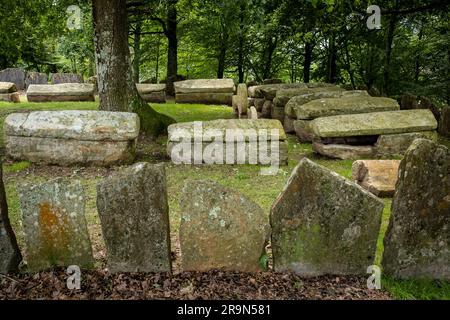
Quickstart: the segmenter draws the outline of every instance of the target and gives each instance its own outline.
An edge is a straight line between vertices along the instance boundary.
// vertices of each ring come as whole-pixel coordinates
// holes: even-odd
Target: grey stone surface
[[[409,149],[400,165],[397,188],[392,205],[392,213],[389,226],[384,241],[383,267],[385,274],[398,278],[415,278],[450,279],[450,149],[426,139],[417,139]]]
[[[404,111],[378,112],[372,113],[334,116],[319,118],[312,121],[311,126],[313,132],[316,137],[326,138],[327,137],[340,137],[361,136],[380,135],[406,133],[426,131],[432,131],[437,129],[437,122],[431,111],[427,110],[406,110]]]
[[[338,115],[370,113],[388,111],[398,111],[400,108],[398,102],[389,98],[383,98],[362,96],[348,96],[348,97],[321,99],[314,100],[299,106],[296,106],[295,110],[296,116],[298,120],[310,120],[318,118]]]
[[[248,115],[248,119],[253,120],[258,120],[258,116],[256,108],[252,106],[252,107],[249,108]]]
[[[206,92],[208,93],[200,93],[176,94],[176,103],[184,103],[191,104],[189,103],[206,104],[229,105],[231,106],[232,104],[233,93],[212,93]]]
[[[289,117],[285,115],[285,118],[283,124],[284,129],[286,133],[295,133],[295,129],[294,120]]]
[[[174,83],[175,89],[177,95],[181,94],[204,93],[229,93],[233,94],[235,86],[233,79],[200,79],[196,80],[188,80],[176,82]]]
[[[28,113],[15,113],[8,116],[5,121],[5,135],[10,136],[18,136],[48,138],[67,139],[71,139],[89,141],[123,141],[134,140],[138,137],[140,128],[139,121],[139,117],[134,113],[95,111],[83,111],[70,110],[66,111],[39,111]]]
[[[22,69],[18,68],[10,68],[0,71],[0,82],[11,82],[15,84],[18,91],[19,90],[24,90],[25,88],[26,71]]]
[[[343,95],[346,91],[339,87],[334,86],[330,87],[306,88],[299,88],[278,90],[274,99],[274,104],[279,107],[286,107],[289,101],[293,98],[299,96],[303,96],[312,98],[319,97],[339,97]],[[298,97],[297,101],[299,104],[302,100]],[[289,109],[293,107],[292,103],[289,108]],[[291,113],[292,113],[292,110],[287,110]],[[306,99],[310,101],[312,100]]]
[[[433,131],[424,131],[422,132],[418,132],[399,134],[385,135],[381,135],[378,139],[375,145],[378,157],[384,157],[403,156],[407,150],[411,145],[415,139],[419,138],[428,139],[433,141],[437,141],[437,132]]]
[[[249,107],[248,100],[248,90],[246,84],[239,84],[237,88],[237,106],[239,114],[240,115],[246,115]]]
[[[8,208],[6,195],[5,191],[5,187],[3,181],[2,164],[0,161],[0,274],[6,274],[18,271],[19,264],[22,259],[21,253],[18,246],[14,232],[10,224],[8,213]]]
[[[55,85],[58,84],[78,83],[83,83],[84,81],[82,76],[77,74],[69,73],[54,73],[50,75],[51,79],[51,83]]]
[[[138,91],[143,99],[147,102],[152,103],[165,103],[166,101],[166,85],[164,84],[136,84]]]
[[[241,194],[210,181],[190,181],[185,184],[180,204],[182,214],[180,230],[180,239],[182,258],[182,268],[186,271],[205,271],[213,269],[220,269],[236,271],[252,272],[261,270],[260,259],[265,252],[265,246],[268,240],[269,234],[268,220],[263,211],[259,206]]]
[[[314,137],[314,136],[310,127],[311,121],[305,120],[294,120],[294,126],[295,132],[300,142],[312,142]]]
[[[167,199],[167,189],[164,165],[153,165],[146,163],[139,163],[116,173],[100,182],[97,187],[97,206],[102,225],[103,235],[106,244],[107,252],[108,269],[112,272],[171,272],[170,228],[169,223],[169,209]]]
[[[43,270],[57,266],[64,266],[77,265],[83,268],[91,268],[93,264],[92,250],[85,217],[85,197],[83,187],[79,181],[70,182],[62,179],[59,179],[38,185],[24,185],[19,189],[19,193],[26,246],[26,259],[29,271],[33,272]]]
[[[400,160],[358,160],[353,163],[352,168],[352,177],[354,181],[370,192],[378,197],[394,197],[395,189],[398,177],[398,169],[400,164]]]
[[[20,161],[27,161],[40,164],[67,166],[76,165],[99,166],[108,166],[131,163],[135,159],[136,153],[136,141],[86,141],[69,139],[29,137],[9,136],[5,136],[5,144],[6,154],[9,159]]]
[[[305,158],[299,164],[294,170],[286,186],[273,205],[271,210],[272,244],[274,267],[277,272],[292,271],[302,276],[337,275],[362,275],[366,273],[367,267],[373,264],[376,252],[377,241],[381,222],[381,216],[384,206],[382,201],[360,187],[326,168],[318,165]]]
[[[94,85],[86,83],[65,83],[67,84],[43,85],[30,85],[27,90],[27,98],[29,102],[51,102],[78,101],[95,101],[94,92]]]
[[[13,93],[17,91],[16,85],[14,83],[10,82],[0,82],[0,94],[8,94]]]
[[[322,155],[326,156],[330,158],[347,160],[368,159],[372,158],[376,156],[376,149],[372,146],[358,146],[343,144],[323,144],[319,142],[313,142],[313,151]]]
[[[35,84],[41,85],[45,84],[48,84],[48,76],[46,73],[32,72],[27,72],[25,83],[27,89],[30,85]]]

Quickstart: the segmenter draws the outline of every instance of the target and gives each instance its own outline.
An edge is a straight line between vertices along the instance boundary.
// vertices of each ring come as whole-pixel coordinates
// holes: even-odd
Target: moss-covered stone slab
[[[290,117],[294,119],[301,119],[301,110],[298,116],[296,110],[305,104],[318,99],[339,98],[345,96],[359,96],[366,97],[368,96],[367,92],[363,91],[346,91],[339,87],[330,87],[311,89],[310,88],[310,92],[301,95],[297,95],[291,98],[287,103],[285,109],[286,114]]]
[[[393,197],[398,177],[398,171],[400,163],[400,160],[358,160],[353,163],[352,168],[352,177],[354,181],[367,190],[378,197]]]
[[[214,269],[249,272],[262,271],[261,257],[265,254],[265,248],[269,235],[269,226],[267,217],[258,205],[241,194],[210,181],[203,180],[186,182],[180,202],[181,214],[180,239],[182,259],[182,268],[186,271],[206,271]]]
[[[296,107],[295,111],[297,119],[302,120],[310,120],[322,117],[351,114],[357,114],[400,110],[400,107],[397,101],[389,98],[385,98],[361,96],[349,96],[349,97],[318,99]]]
[[[197,133],[197,128],[203,129],[198,134],[204,135],[200,137],[202,142],[208,142],[213,141],[216,139],[210,135],[206,135],[207,131],[212,132],[212,130],[216,130],[221,136],[225,138],[227,132],[233,133],[234,132],[245,132],[245,130],[254,130],[257,134],[261,132],[269,132],[268,140],[272,140],[270,134],[271,130],[276,130],[279,136],[277,140],[283,141],[287,139],[282,125],[278,120],[266,119],[251,120],[247,119],[224,119],[220,120],[216,120],[199,122],[190,122],[173,124],[168,127],[168,141],[176,142],[181,141],[180,132],[185,132],[187,137],[194,137],[194,133]],[[248,137],[246,137],[245,141],[248,141]]]
[[[383,202],[356,184],[321,166],[305,158],[298,165],[294,170],[286,186],[273,205],[271,210],[272,242],[274,265],[275,270],[279,272],[292,271],[302,276],[337,275],[360,275],[365,274],[368,266],[373,265],[381,221],[381,216],[384,206]]]
[[[169,213],[165,170],[163,165],[153,165],[146,163],[139,163],[122,170],[103,180],[97,186],[97,206],[100,218],[107,251],[107,264],[110,272],[171,272],[171,259]]]
[[[337,144],[325,144],[318,142],[313,142],[313,151],[324,156],[335,159],[347,160],[366,159],[370,159],[376,157],[376,150],[374,146],[368,145],[359,145]]]
[[[6,274],[18,271],[22,256],[19,248],[17,242],[15,235],[10,223],[8,212],[8,208],[6,195],[5,188],[3,181],[2,163],[0,161],[0,274]]]
[[[433,131],[437,129],[437,122],[431,111],[427,110],[405,110],[403,111],[380,112],[361,114],[344,115],[319,118],[312,121],[311,126],[312,131],[316,137],[322,138],[331,137],[339,137],[362,136],[378,135],[395,134],[426,131]]]
[[[174,83],[175,90],[177,95],[180,94],[205,93],[234,93],[235,87],[234,81],[231,79],[199,79],[195,80],[191,80],[179,81]]]
[[[15,84],[11,82],[0,82],[0,94],[7,94],[17,92],[17,89]]]
[[[305,120],[294,120],[294,127],[296,135],[300,142],[312,142],[314,138],[314,136],[310,127],[311,121]]]
[[[294,133],[295,135],[295,130],[294,119],[292,119],[289,117],[285,115],[284,121],[283,122],[283,126],[286,133],[290,134]]]
[[[27,90],[27,98],[29,102],[54,102],[77,101],[95,101],[94,92],[95,89],[93,84],[83,83],[63,83],[65,84],[43,85],[30,85]]]
[[[450,149],[426,139],[416,139],[399,166],[399,177],[392,205],[392,214],[384,242],[384,252],[382,261],[384,273],[396,278],[418,278],[450,280]]]
[[[438,136],[436,131],[424,131],[422,132],[416,132],[399,134],[385,135],[381,135],[378,139],[375,145],[377,151],[377,155],[382,158],[384,157],[389,158],[401,156],[400,157],[404,155],[415,139],[421,138],[424,139],[428,139],[434,141],[438,141]]]
[[[25,185],[19,188],[19,193],[26,246],[26,259],[29,272],[35,272],[58,266],[66,266],[76,265],[82,268],[91,268],[93,264],[93,256],[85,216],[85,197],[83,187],[79,181],[70,181],[58,179],[38,185]]]
[[[340,87],[334,86],[328,87],[306,88],[283,89],[277,91],[276,96],[273,100],[276,106],[281,107],[286,107],[287,103],[293,98],[297,96],[309,95],[315,93],[319,94],[321,92],[333,92],[337,95],[340,91],[342,93],[346,91]]]

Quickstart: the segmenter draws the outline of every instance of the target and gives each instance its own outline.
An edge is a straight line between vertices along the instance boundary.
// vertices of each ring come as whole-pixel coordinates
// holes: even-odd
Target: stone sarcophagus
[[[63,165],[72,165],[76,164],[105,166],[133,162],[135,155],[136,142],[139,134],[140,126],[139,117],[133,113],[128,113],[93,111],[42,111],[27,113],[15,113],[8,116],[5,121],[5,141],[7,157],[16,160],[24,160],[36,163]]]
[[[85,83],[64,83],[66,84],[43,85],[29,85],[27,92],[27,98],[29,102],[55,102],[78,101],[95,101],[94,90],[94,85]]]
[[[202,79],[198,80],[189,80],[176,82],[174,83],[176,94],[176,103],[198,103],[209,104],[232,105],[232,99],[235,89],[234,83],[232,79]]]

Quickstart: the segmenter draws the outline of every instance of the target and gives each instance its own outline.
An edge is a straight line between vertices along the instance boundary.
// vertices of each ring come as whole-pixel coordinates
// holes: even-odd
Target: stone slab
[[[358,160],[353,163],[352,168],[352,177],[354,181],[377,197],[394,197],[395,189],[398,177],[398,171],[400,163],[400,160]]]

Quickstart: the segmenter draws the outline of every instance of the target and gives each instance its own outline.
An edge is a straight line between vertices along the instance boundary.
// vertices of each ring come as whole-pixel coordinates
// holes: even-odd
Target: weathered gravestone
[[[48,76],[46,73],[32,72],[28,72],[26,77],[25,84],[27,89],[30,85],[35,84],[41,85],[44,84],[48,84]]]
[[[317,276],[327,274],[342,275],[365,274],[368,266],[372,265],[374,261],[381,220],[381,216],[384,206],[382,201],[360,187],[326,168],[316,164],[305,158],[299,164],[294,170],[285,188],[273,205],[271,210],[272,244],[275,271],[292,271],[303,276]]]
[[[19,191],[23,225],[27,250],[26,260],[28,265],[28,270],[32,272],[46,269],[57,266],[64,266],[77,265],[84,268],[91,268],[93,264],[92,250],[85,217],[85,197],[83,187],[79,181],[72,182],[61,179],[57,179],[40,185],[24,185]]]
[[[51,74],[51,83],[55,85],[55,84],[59,84],[78,83],[83,83],[84,81],[82,76],[77,74],[69,73],[55,73]]]
[[[180,232],[180,238],[182,257],[182,268],[186,271],[204,271],[215,269],[250,272],[261,270],[260,259],[265,253],[265,248],[269,234],[269,228],[267,219],[262,209],[256,204],[241,194],[210,181],[186,182],[180,204],[182,214]]]
[[[10,221],[8,215],[8,209],[6,196],[5,189],[3,181],[2,167],[2,163],[0,161],[0,274],[6,274],[18,271],[18,267],[20,262],[21,262],[22,258],[16,239],[15,235],[11,226]]]
[[[392,197],[394,194],[398,176],[398,170],[400,162],[399,160],[358,160],[353,163],[352,168],[352,177],[354,181],[370,192],[379,197]]]
[[[383,267],[385,273],[396,278],[429,278],[450,280],[450,149],[426,139],[417,139],[410,147],[400,165],[398,182],[392,206],[392,214],[384,242]]]
[[[103,234],[107,249],[108,268],[112,272],[171,272],[170,234],[165,170],[163,165],[153,165],[146,163],[138,163],[119,172],[99,183],[97,187],[97,206],[102,225]]]
[[[18,91],[19,90],[24,90],[25,88],[26,71],[22,69],[18,68],[10,68],[0,71],[0,82],[11,82],[15,84]]]

